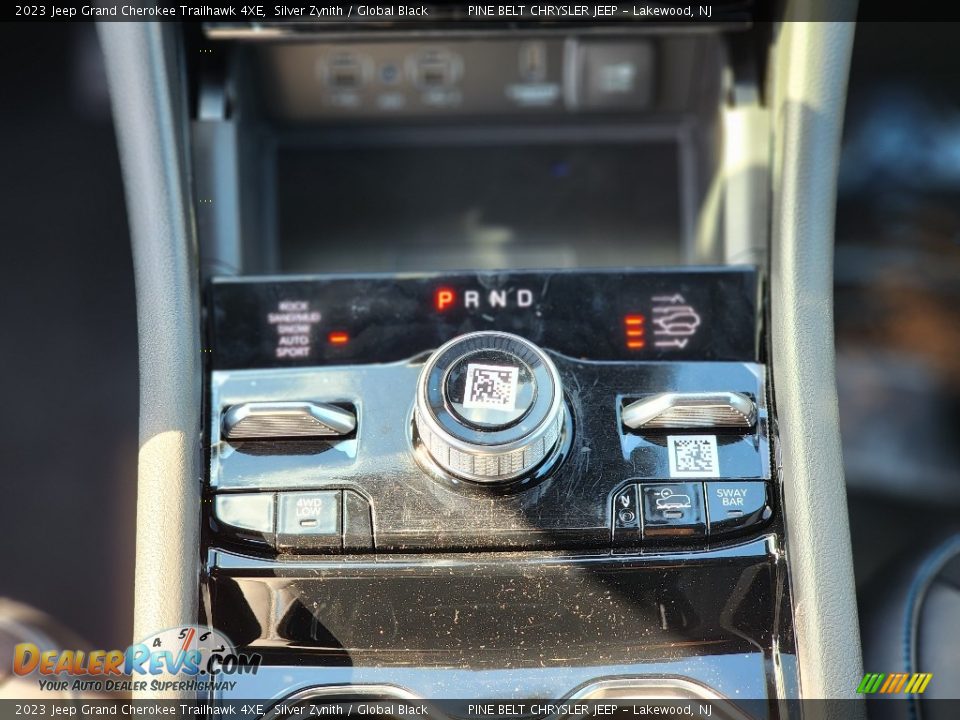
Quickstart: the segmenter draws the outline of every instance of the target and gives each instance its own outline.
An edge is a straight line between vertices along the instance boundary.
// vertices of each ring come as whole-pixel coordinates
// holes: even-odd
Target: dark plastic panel
[[[759,360],[758,280],[754,268],[696,270],[628,271],[567,271],[414,275],[319,276],[294,279],[218,279],[210,287],[213,368],[228,369],[382,363],[403,360],[432,349],[460,334],[481,330],[499,330],[518,334],[547,350],[577,358],[621,361],[678,360],[755,361]],[[643,335],[628,334],[643,329]]]

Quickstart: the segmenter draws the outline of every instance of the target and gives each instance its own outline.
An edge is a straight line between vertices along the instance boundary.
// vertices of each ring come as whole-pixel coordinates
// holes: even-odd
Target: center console
[[[135,638],[200,622],[261,663],[215,686],[210,699],[262,705],[272,719],[286,706],[353,698],[423,699],[447,717],[475,716],[460,701],[661,698],[708,699],[724,717],[786,717],[797,698],[851,698],[862,676],[833,378],[831,306],[832,207],[851,22],[790,22],[802,3],[787,0],[783,22],[433,25],[394,23],[101,24],[123,162],[137,278],[142,371]]]
[[[779,513],[780,491],[772,465],[760,276],[753,267],[686,269],[219,278],[209,283],[209,476],[203,505],[207,620],[246,650],[263,653],[267,664],[234,695],[281,698],[313,686],[397,684],[418,697],[463,697],[454,677],[468,675],[494,694],[560,697],[613,676],[690,681],[720,696],[749,687],[749,697],[776,700],[791,683],[791,625]]]

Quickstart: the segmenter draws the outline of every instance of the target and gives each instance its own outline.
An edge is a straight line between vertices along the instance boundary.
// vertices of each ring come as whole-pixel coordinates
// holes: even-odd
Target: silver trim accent
[[[737,707],[726,697],[705,685],[685,677],[675,676],[647,677],[636,676],[630,677],[603,678],[592,681],[563,698],[563,704],[578,701],[671,700],[694,700],[709,701],[712,710],[717,711],[709,716],[715,720],[749,720],[749,715]],[[379,702],[389,700],[399,700],[424,704],[424,698],[400,686],[384,684],[359,684],[355,685],[331,685],[306,687],[280,699],[262,716],[262,720],[280,720],[276,707],[314,699],[341,698],[346,702],[357,701]],[[451,717],[427,703],[427,716],[439,720]],[[545,716],[544,720],[563,720],[567,718],[580,717],[567,713]],[[389,714],[379,716],[389,718],[398,716]]]
[[[611,700],[697,700],[709,701],[714,712],[710,717],[722,720],[749,720],[750,716],[731,703],[729,699],[707,686],[685,677],[627,677],[603,679],[589,683],[569,696],[566,701],[590,700],[594,701]],[[698,714],[691,717],[703,717]]]
[[[273,402],[247,402],[231,406],[223,413],[222,424],[223,436],[229,439],[265,439],[319,437],[338,437],[351,434],[356,428],[357,421],[354,413],[334,405],[304,401],[277,401]]]
[[[289,718],[288,714],[279,715],[277,708],[281,705],[288,705],[306,700],[326,698],[341,697],[348,701],[359,701],[377,702],[387,700],[394,700],[415,701],[419,704],[423,703],[423,698],[402,687],[385,684],[358,684],[356,685],[337,685],[315,686],[302,689],[280,699],[262,716],[260,720],[277,720],[281,718]],[[389,718],[398,716],[392,714],[383,714],[376,717]],[[430,712],[429,717],[444,717],[440,713]]]
[[[623,425],[635,430],[653,428],[665,429],[669,428],[752,427],[756,421],[757,411],[755,402],[742,393],[721,391],[693,393],[664,392],[636,400],[623,408],[621,414]]]
[[[418,379],[414,420],[421,441],[431,457],[443,470],[459,477],[478,482],[501,482],[519,477],[531,470],[547,457],[560,438],[564,423],[563,391],[558,371],[550,358],[538,347],[524,338],[508,333],[489,331],[482,331],[461,335],[449,341],[436,350],[425,364]],[[553,384],[553,401],[542,422],[525,437],[509,443],[498,445],[477,445],[453,436],[440,426],[431,412],[427,400],[427,380],[436,362],[448,348],[476,336],[508,338],[524,344],[539,357],[548,371]]]
[[[494,29],[425,29],[413,23],[409,29],[396,24],[386,33],[382,30],[360,30],[355,22],[352,27],[344,23],[330,23],[324,31],[303,23],[281,22],[261,22],[248,25],[204,23],[204,32],[207,39],[215,41],[273,42],[277,41],[302,42],[325,36],[335,36],[338,41],[381,39],[388,33],[391,39],[403,41],[414,39],[442,40],[446,42],[467,38],[472,39],[502,38],[504,30],[500,25]],[[732,19],[714,23],[703,22],[691,27],[650,25],[639,23],[620,26],[602,26],[579,25],[574,29],[578,36],[596,37],[647,36],[703,35],[714,32],[719,27],[729,31],[750,29],[752,22]],[[534,34],[539,37],[567,37],[572,31],[566,27],[552,27],[547,23],[534,29]]]

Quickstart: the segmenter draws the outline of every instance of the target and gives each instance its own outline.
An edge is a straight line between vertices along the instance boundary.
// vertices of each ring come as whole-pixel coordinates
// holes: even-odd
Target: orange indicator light
[[[349,337],[348,333],[340,331],[337,331],[328,333],[328,340],[330,344],[337,345],[341,345],[345,344],[349,341]]]
[[[645,347],[645,330],[644,326],[645,322],[645,316],[641,314],[633,314],[624,316],[624,328],[626,339],[626,347],[631,350],[638,350]]]
[[[441,311],[445,310],[452,305],[455,299],[455,292],[449,288],[438,288],[435,293],[435,305],[437,310]]]

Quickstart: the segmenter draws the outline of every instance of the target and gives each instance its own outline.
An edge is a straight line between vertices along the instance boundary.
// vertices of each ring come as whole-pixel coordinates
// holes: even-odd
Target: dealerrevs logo
[[[223,634],[209,627],[189,625],[157,633],[123,650],[41,650],[33,643],[17,644],[14,649],[13,672],[21,677],[35,673],[41,677],[39,683],[42,690],[77,690],[114,691],[147,689],[148,681],[136,678],[156,676],[180,676],[180,680],[149,679],[150,689],[200,690],[234,684],[215,682],[214,677],[257,674],[262,658],[256,653],[237,653],[232,642]],[[79,676],[86,676],[81,683]]]

